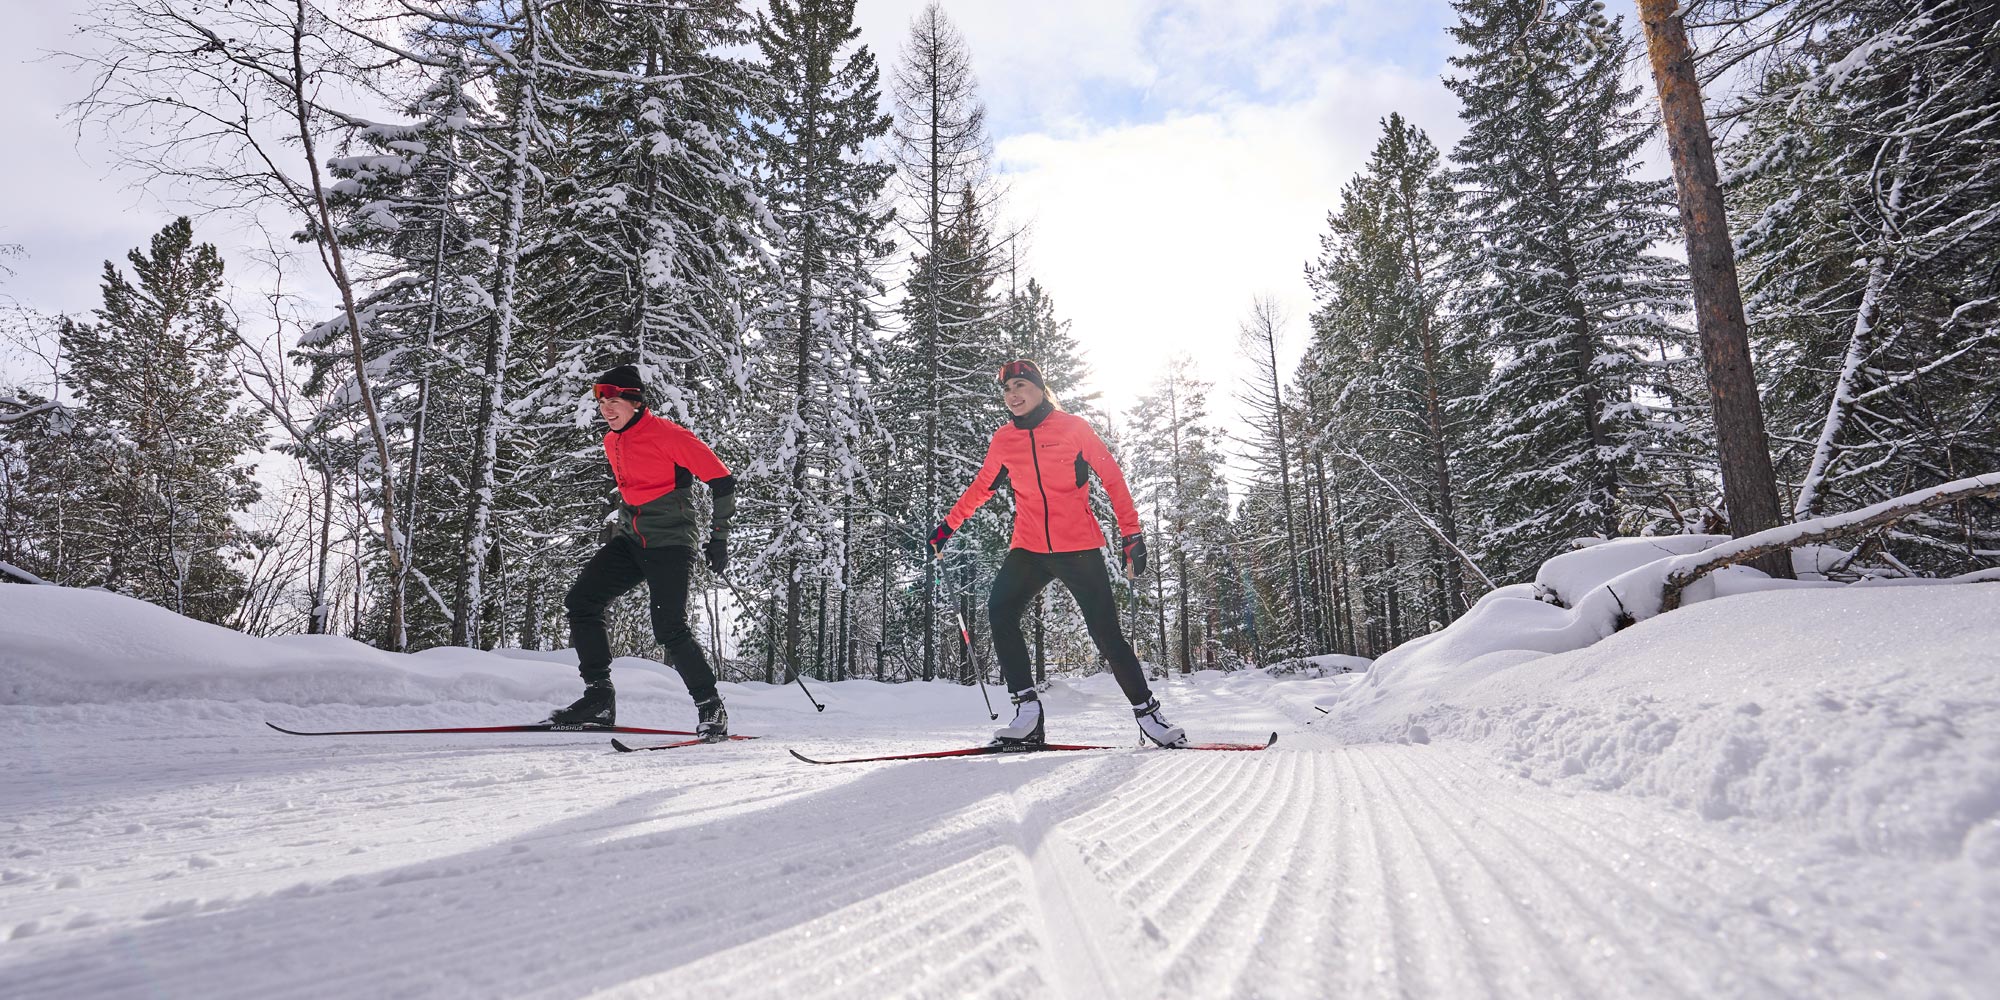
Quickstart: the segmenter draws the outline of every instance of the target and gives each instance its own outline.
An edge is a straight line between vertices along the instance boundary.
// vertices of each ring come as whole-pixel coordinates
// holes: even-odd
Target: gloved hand
[[[931,551],[934,557],[941,553],[942,549],[955,532],[946,522],[941,521],[933,529],[928,540]]]
[[[729,563],[728,538],[722,534],[713,534],[703,548],[706,563],[710,570],[719,575],[726,571]]]
[[[1123,537],[1121,552],[1121,565],[1127,568],[1129,575],[1143,575],[1147,570],[1147,550],[1142,532]]]

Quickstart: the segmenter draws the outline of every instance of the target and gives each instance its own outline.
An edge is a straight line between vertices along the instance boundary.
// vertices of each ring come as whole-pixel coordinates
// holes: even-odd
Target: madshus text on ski
[[[733,736],[706,652],[695,638],[686,612],[697,549],[708,570],[725,580],[737,481],[727,466],[696,434],[649,409],[640,370],[628,363],[606,371],[592,387],[598,414],[607,427],[602,443],[622,502],[611,537],[587,560],[565,598],[564,607],[584,689],[580,697],[533,725],[433,729],[308,732],[271,726],[292,735],[580,731],[689,736],[693,739],[635,748],[613,740],[618,751],[665,749],[753,737]],[[1077,601],[1093,643],[1112,669],[1144,740],[1164,749],[1260,750],[1276,741],[1275,733],[1262,743],[1190,743],[1184,729],[1169,722],[1119,621],[1111,580],[1101,553],[1108,540],[1090,506],[1092,473],[1102,486],[1117,520],[1119,565],[1131,580],[1147,571],[1147,551],[1138,510],[1119,465],[1095,429],[1081,417],[1064,411],[1036,361],[1018,358],[1001,366],[996,379],[1009,419],[994,432],[975,478],[928,536],[929,553],[941,565],[944,547],[968,519],[1003,487],[1012,491],[1015,515],[1010,547],[995,576],[987,602],[994,651],[1016,715],[982,747],[829,761],[794,755],[809,763],[848,763],[1057,750],[1111,749],[1105,746],[1048,743],[1045,710],[1035,687],[1021,621],[1026,608],[1051,583],[1060,582]],[[647,586],[652,629],[693,699],[697,721],[692,732],[618,726],[605,609],[642,583]],[[705,541],[690,489],[697,479],[708,485],[712,500]],[[971,637],[961,621],[961,632],[970,656]]]

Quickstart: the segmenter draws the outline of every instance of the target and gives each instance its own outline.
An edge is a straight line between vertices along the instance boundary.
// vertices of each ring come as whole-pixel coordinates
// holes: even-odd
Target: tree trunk
[[[1693,58],[1676,0],[1637,0],[1663,113],[1685,233],[1701,348],[1710,390],[1724,493],[1732,533],[1738,537],[1784,524],[1750,353],[1745,315],[1711,140]],[[1756,567],[1775,578],[1793,578],[1788,554],[1776,551],[1755,562]]]
[[[307,6],[304,0],[296,0],[290,51],[292,66],[292,105],[311,184],[312,204],[319,228],[319,244],[326,270],[336,285],[347,326],[356,387],[370,431],[380,469],[382,537],[394,575],[402,573],[401,542],[397,531],[394,465],[386,429],[369,382],[358,312],[339,237],[331,216],[311,126],[312,106],[305,92],[306,74],[303,64],[303,41],[306,34]],[[400,651],[407,647],[401,594],[393,587],[388,635],[391,648]]]
[[[1439,529],[1455,549],[1458,544],[1453,483],[1450,470],[1443,414],[1440,343],[1427,305],[1419,312],[1419,333],[1425,380],[1425,412],[1429,454]],[[1463,576],[1457,564],[1440,565],[1439,602],[1448,623],[1464,612],[1467,605]],[[1406,198],[1401,203],[1405,217],[1405,234],[1408,240],[1410,278],[1421,297],[1425,274],[1417,238],[1413,207]],[[1391,611],[1392,623],[1397,616]]]
[[[506,371],[509,365],[518,294],[518,267],[524,222],[529,152],[536,126],[539,45],[536,3],[531,1],[523,6],[524,26],[521,61],[525,84],[520,101],[520,116],[508,171],[504,226],[498,251],[494,309],[483,357],[483,387],[472,433],[476,444],[469,501],[461,537],[461,556],[454,605],[452,645],[464,646],[476,641],[481,611],[484,563],[491,546],[490,527],[497,486],[498,422],[504,399]]]

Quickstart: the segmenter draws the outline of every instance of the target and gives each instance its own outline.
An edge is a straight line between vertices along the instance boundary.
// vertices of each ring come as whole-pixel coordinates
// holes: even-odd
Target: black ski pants
[[[625,534],[617,534],[590,558],[564,600],[571,640],[579,658],[579,671],[586,683],[609,681],[612,656],[602,614],[610,602],[636,588],[642,581],[649,586],[652,630],[696,702],[708,701],[716,696],[716,678],[687,621],[687,603],[695,550],[681,545],[646,549]]]
[[[1100,549],[1046,554],[1016,548],[1009,551],[995,577],[987,607],[996,655],[1008,690],[1016,693],[1032,690],[1034,683],[1021,618],[1027,607],[1050,582],[1059,579],[1077,601],[1097,650],[1109,662],[1118,683],[1131,705],[1144,704],[1151,696],[1143,668],[1121,630],[1111,583]]]

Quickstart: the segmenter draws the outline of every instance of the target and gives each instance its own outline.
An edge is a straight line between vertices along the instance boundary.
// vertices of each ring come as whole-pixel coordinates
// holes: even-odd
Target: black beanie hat
[[[643,403],[643,388],[639,372],[634,365],[626,364],[613,367],[604,373],[597,381],[599,385],[615,385],[627,391],[620,394],[623,398],[636,402]]]
[[[999,370],[998,381],[1003,387],[1011,378],[1026,378],[1046,393],[1047,389],[1041,370],[1035,361],[1028,359],[1020,359],[1008,363]]]

